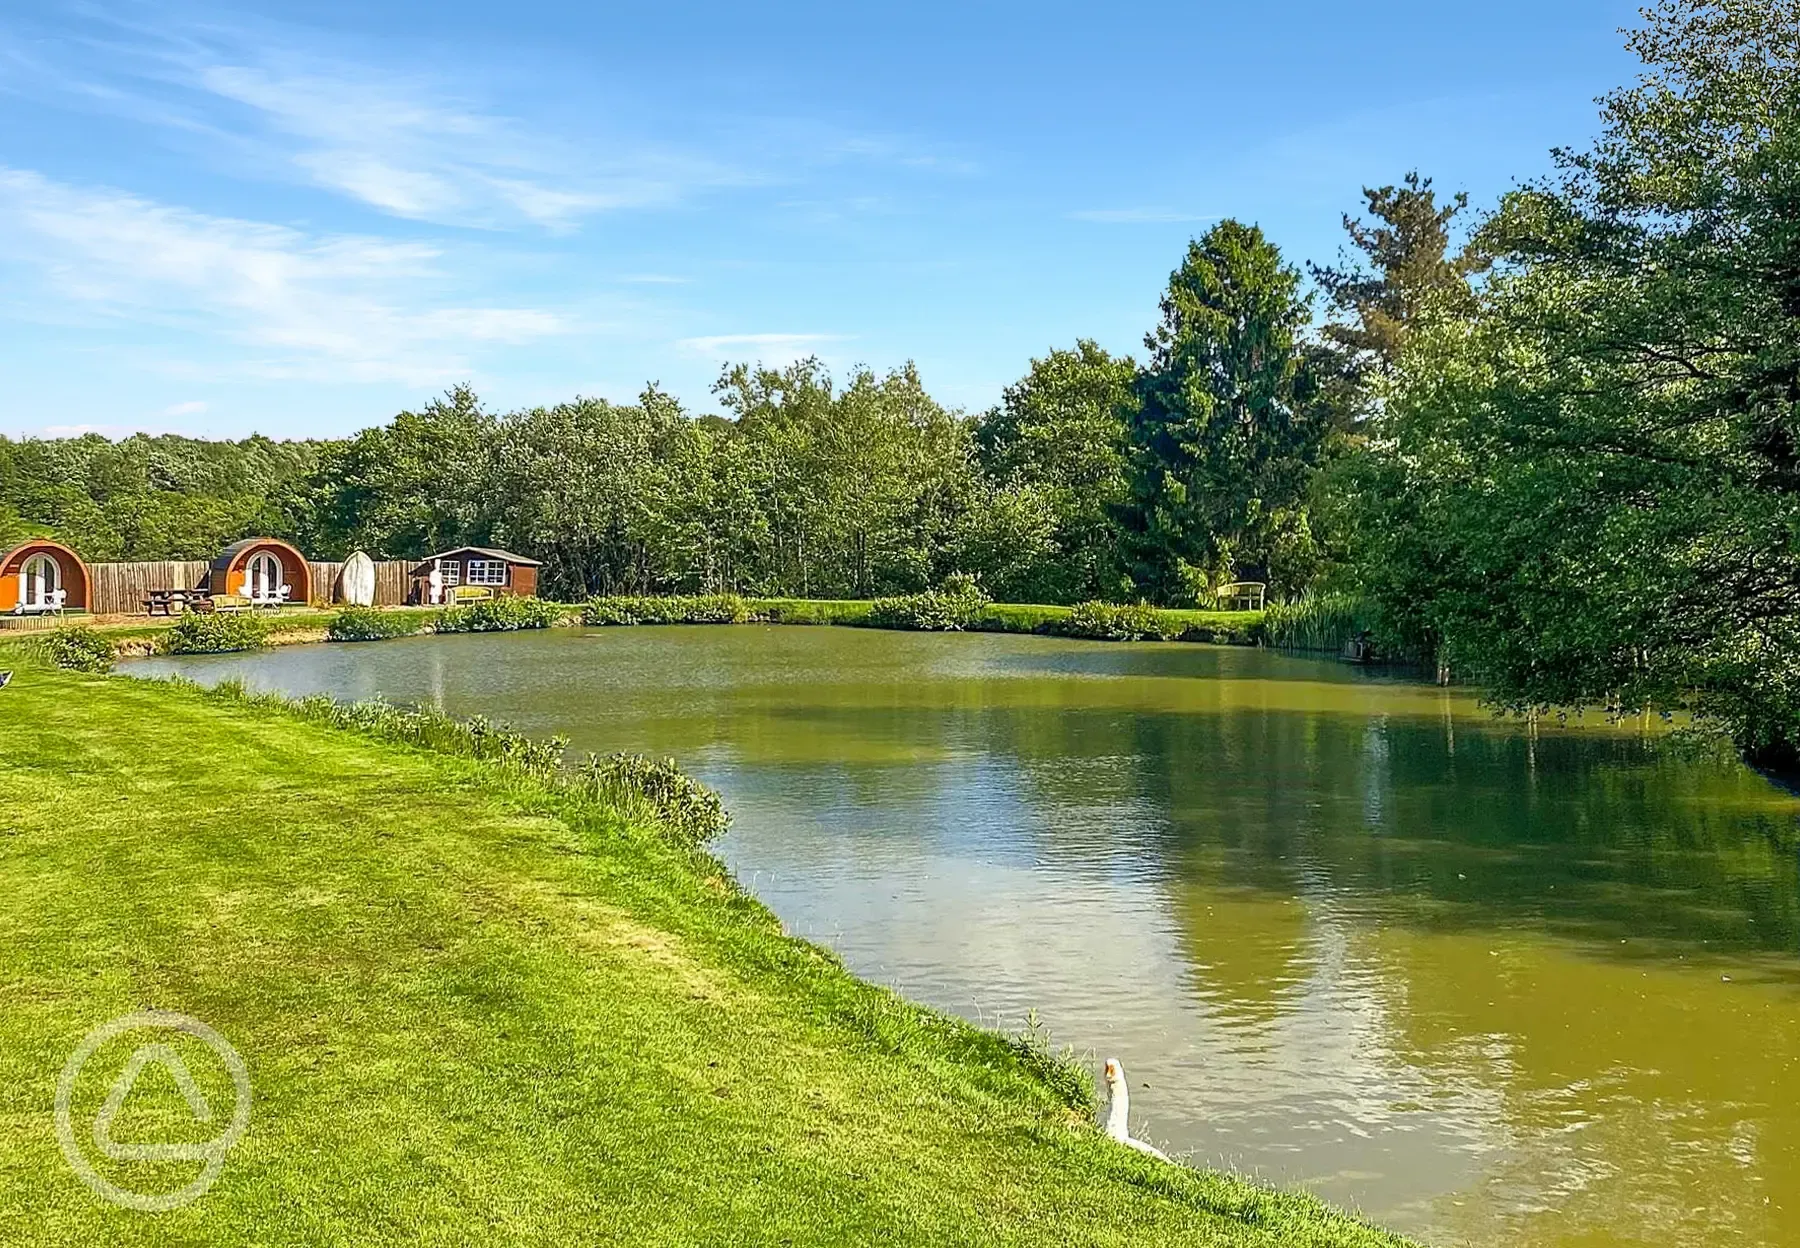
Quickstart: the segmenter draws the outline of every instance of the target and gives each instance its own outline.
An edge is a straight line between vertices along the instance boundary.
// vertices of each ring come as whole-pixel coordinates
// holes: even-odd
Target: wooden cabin
[[[0,612],[23,615],[88,609],[91,595],[91,579],[85,564],[71,548],[47,539],[30,539],[0,555]]]
[[[539,561],[499,549],[467,546],[429,556],[409,571],[412,582],[411,602],[432,603],[431,575],[435,566],[441,578],[440,602],[451,603],[461,596],[535,596]]]
[[[299,550],[282,540],[264,537],[241,539],[227,547],[211,564],[202,587],[209,595],[232,595],[244,597],[254,603],[276,605],[287,603],[306,605],[312,598],[311,566]]]

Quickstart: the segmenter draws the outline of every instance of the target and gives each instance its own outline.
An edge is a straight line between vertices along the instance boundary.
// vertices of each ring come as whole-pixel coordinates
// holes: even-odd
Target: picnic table
[[[190,599],[194,596],[191,591],[180,589],[151,589],[144,601],[146,614],[152,616],[160,614],[170,616],[183,613],[187,610]]]

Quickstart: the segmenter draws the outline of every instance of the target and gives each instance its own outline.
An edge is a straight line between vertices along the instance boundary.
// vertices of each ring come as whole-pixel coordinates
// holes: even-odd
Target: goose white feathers
[[[1104,1065],[1104,1077],[1107,1093],[1107,1100],[1101,1122],[1103,1133],[1118,1142],[1166,1162],[1171,1159],[1152,1145],[1132,1137],[1129,1128],[1129,1097],[1128,1082],[1120,1062],[1115,1058],[1108,1058]]]

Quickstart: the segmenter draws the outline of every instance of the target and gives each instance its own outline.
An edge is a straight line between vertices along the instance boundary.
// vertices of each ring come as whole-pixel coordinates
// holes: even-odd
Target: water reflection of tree
[[[1800,949],[1796,803],[1732,761],[1681,757],[1663,742],[1612,730],[1546,730],[1465,717],[1459,721],[1239,711],[1222,715],[1063,711],[1054,715],[990,715],[991,747],[1015,756],[1042,806],[1096,801],[1093,761],[1114,760],[1115,797],[1154,812],[1134,829],[1133,843],[1172,874],[1211,873],[1222,883],[1295,894],[1304,881],[1384,920],[1444,928],[1528,924],[1634,955],[1654,941],[1719,950]]]

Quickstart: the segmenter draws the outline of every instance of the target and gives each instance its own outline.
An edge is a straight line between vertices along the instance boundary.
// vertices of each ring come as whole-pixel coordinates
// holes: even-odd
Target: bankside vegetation
[[[1600,139],[1588,150],[1558,152],[1559,173],[1509,193],[1473,236],[1493,269],[1477,291],[1427,299],[1393,346],[1370,352],[1385,373],[1361,451],[1338,466],[1349,565],[1342,579],[1371,597],[1393,642],[1439,659],[1517,707],[1603,703],[1623,709],[1689,707],[1725,727],[1751,759],[1791,769],[1800,737],[1800,3],[1795,0],[1659,0],[1629,40],[1645,65],[1639,81],[1604,98]]]
[[[353,642],[383,640],[412,635],[420,631],[427,622],[417,611],[383,610],[368,606],[349,606],[338,611],[329,620],[326,627],[326,640],[340,642]]]
[[[240,652],[261,649],[268,645],[273,623],[267,618],[246,613],[218,613],[192,613],[181,616],[160,638],[160,650],[170,654],[198,654]]]
[[[968,416],[935,403],[912,367],[834,379],[818,363],[726,369],[715,388],[721,414],[696,415],[653,386],[632,406],[587,399],[514,413],[491,413],[465,388],[341,442],[207,444],[167,438],[0,443],[0,537],[48,530],[94,557],[206,556],[250,528],[288,536],[325,558],[356,548],[401,558],[474,541],[542,556],[544,592],[571,601],[652,596],[889,600],[888,615],[966,575],[999,602],[1213,607],[1222,582],[1259,579],[1282,608],[1274,635],[1328,648],[1353,626],[1386,655],[1408,657],[1484,685],[1508,707],[1583,704],[1696,711],[1759,763],[1800,766],[1800,39],[1800,0],[1656,0],[1629,38],[1643,72],[1603,101],[1599,138],[1485,210],[1415,174],[1366,191],[1363,215],[1346,218],[1347,254],[1301,271],[1254,225],[1226,219],[1192,242],[1171,276],[1141,362],[1083,341],[1038,358],[992,410]]]
[[[1086,1086],[1031,1036],[1013,1043],[854,979],[829,953],[792,938],[704,852],[709,808],[655,762],[597,763],[595,776],[553,779],[554,747],[420,713],[281,700],[37,667],[15,643],[0,730],[0,789],[7,793],[0,917],[28,939],[0,941],[0,1241],[54,1245],[275,1242],[620,1243],[1199,1244],[1225,1248],[1399,1248],[1400,1241],[1302,1196],[1276,1193],[1228,1176],[1161,1165],[1102,1138],[1079,1109]],[[60,1156],[50,1092],[71,1051],[95,1023],[150,1006],[187,1013],[217,1029],[243,1057],[253,1092],[250,1126],[201,1201],[149,1216],[95,1199]],[[142,1080],[116,1129],[173,1139],[194,1114],[172,1080]],[[138,1191],[169,1190],[168,1164],[105,1160],[108,1175]],[[108,1084],[77,1083],[73,1114],[92,1122]]]
[[[433,627],[439,633],[474,632],[498,632],[548,628],[560,622],[571,613],[568,608],[552,601],[526,597],[502,597],[442,609],[434,616]]]

